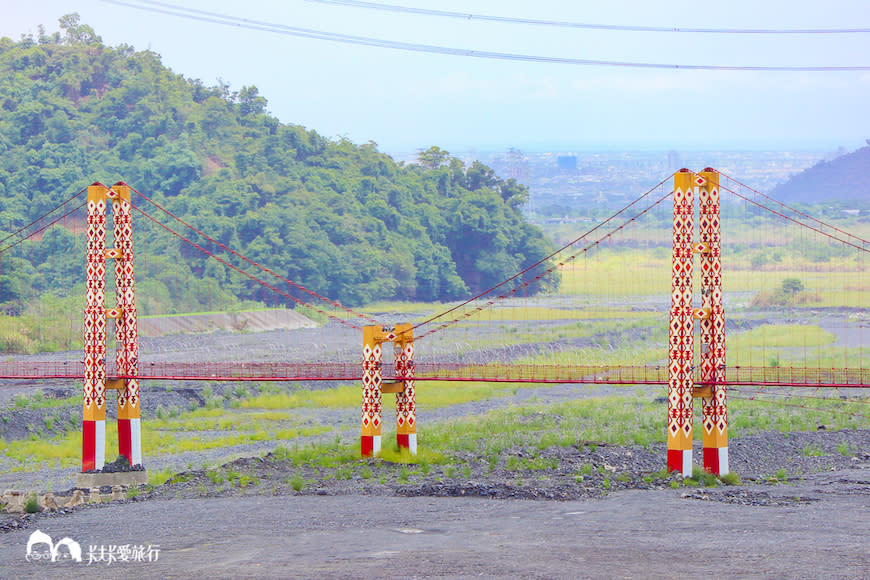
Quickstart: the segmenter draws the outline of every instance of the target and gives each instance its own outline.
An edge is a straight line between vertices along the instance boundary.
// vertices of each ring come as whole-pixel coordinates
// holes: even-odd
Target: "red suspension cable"
[[[11,238],[19,235],[35,224],[63,207],[83,194],[88,188],[83,188],[71,197],[57,206],[36,219],[0,240],[0,244],[2,244]],[[86,203],[79,206],[42,228],[25,236],[21,241],[43,231],[58,221],[68,216],[85,205]],[[0,250],[1,253],[17,245],[20,241]]]
[[[318,299],[344,311],[352,315],[374,323],[378,321],[364,314],[355,311],[337,302],[323,296],[293,281],[286,278],[231,249],[219,241],[214,239],[185,221],[133,188],[131,190],[158,209],[206,239],[222,248],[222,249],[257,268],[269,274]],[[300,304],[307,304],[303,302],[299,301]]]
[[[716,171],[730,181],[754,193],[755,194],[807,219],[811,220],[823,226],[831,229],[851,238],[858,240],[864,245],[870,244],[868,241],[856,235],[829,224],[802,212],[751,187],[723,173]],[[730,192],[745,200],[746,198],[730,189],[723,187],[720,181],[720,188],[725,189]],[[761,207],[778,215],[782,215],[756,202],[751,202]]]
[[[0,254],[5,252],[20,244],[38,234],[44,231],[53,225],[84,207],[87,203],[87,201],[53,220],[44,226],[34,231],[17,241],[3,248],[0,248]],[[49,213],[36,220],[27,226],[28,227],[51,213],[50,211]],[[9,239],[11,235],[4,239]],[[20,231],[27,228],[22,228]]]
[[[250,274],[242,270],[236,266],[210,252],[154,218],[139,207],[133,206],[138,212],[156,224],[186,243],[197,249],[206,255],[255,282],[299,304],[313,309],[323,315],[342,324],[358,330],[362,330],[362,327],[335,316],[311,304],[305,302]]]
[[[844,244],[865,252],[870,252],[870,243],[859,237],[819,221],[808,216],[804,216],[842,233],[847,236],[860,240],[866,247],[860,246],[856,244],[840,238],[835,235],[826,232],[821,229],[797,220],[747,197],[725,186],[720,184],[720,190],[725,190],[739,198],[784,219],[834,240],[838,241]],[[796,210],[792,210],[799,214]]]
[[[621,230],[631,223],[651,210],[670,197],[673,193],[670,192],[617,227],[607,233],[597,240],[554,265],[532,279],[525,282],[502,294],[480,306],[442,324],[430,331],[417,335],[417,340],[448,327],[464,319],[493,305],[497,301],[505,298],[530,285],[555,271],[558,267],[570,262]],[[416,329],[434,321],[469,304],[553,258],[553,257],[581,241],[611,221],[660,187],[664,182],[664,180],[654,187],[607,219],[582,235],[521,272],[493,287],[438,315],[432,317],[414,327]]]
[[[673,174],[663,180],[639,197],[582,235],[543,258],[515,275],[492,287],[443,312],[432,317],[414,326],[414,330],[433,322],[465,306],[526,273],[546,262],[558,254],[578,243],[620,215],[645,198],[671,178]],[[542,274],[514,290],[526,287],[546,274],[550,273],[556,268],[550,268]],[[668,197],[666,196],[631,219],[635,219]],[[481,310],[495,302],[490,300],[486,306],[480,307],[477,311]],[[417,339],[421,338],[435,331],[435,330],[417,336]],[[449,325],[469,315],[467,315],[447,323]],[[611,234],[627,224],[627,222],[615,230]],[[575,258],[579,253],[567,260]],[[446,325],[441,325],[437,330],[442,328]],[[506,297],[509,293],[498,298]]]

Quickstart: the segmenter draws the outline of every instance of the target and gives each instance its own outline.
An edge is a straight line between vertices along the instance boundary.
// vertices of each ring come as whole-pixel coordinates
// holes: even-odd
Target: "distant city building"
[[[569,155],[565,156],[557,156],[557,166],[560,172],[568,172],[572,173],[577,171],[577,157],[573,155]]]
[[[528,176],[527,163],[524,155],[522,151],[514,148],[510,148],[507,155],[507,161],[509,169],[509,177],[514,179],[521,183],[525,182]]]

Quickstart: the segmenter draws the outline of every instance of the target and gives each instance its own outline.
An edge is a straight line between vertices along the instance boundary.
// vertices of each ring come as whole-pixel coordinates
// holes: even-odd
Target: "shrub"
[[[40,511],[40,508],[36,494],[31,494],[26,498],[24,509],[26,513],[36,513]]]

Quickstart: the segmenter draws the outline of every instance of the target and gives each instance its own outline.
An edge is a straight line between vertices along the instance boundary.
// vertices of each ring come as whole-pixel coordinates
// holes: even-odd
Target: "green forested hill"
[[[233,91],[226,86],[209,87],[165,69],[156,53],[104,46],[93,30],[73,15],[61,18],[61,33],[16,41],[0,38],[0,231],[9,233],[33,220],[91,182],[124,181],[230,247],[313,290],[352,305],[383,299],[453,300],[496,284],[546,255],[550,245],[539,230],[525,222],[519,210],[528,193],[524,186],[498,178],[490,168],[476,162],[470,167],[434,146],[422,154],[418,164],[398,164],[371,143],[359,146],[345,140],[332,140],[299,126],[281,123],[266,112],[267,100],[252,86]],[[146,312],[221,308],[240,298],[275,303],[260,287],[232,278],[222,265],[209,261],[140,216],[133,216],[142,246],[137,251],[137,285]],[[55,228],[27,249],[0,255],[0,305],[12,312],[46,290],[62,294],[83,281],[83,239],[69,228]]]

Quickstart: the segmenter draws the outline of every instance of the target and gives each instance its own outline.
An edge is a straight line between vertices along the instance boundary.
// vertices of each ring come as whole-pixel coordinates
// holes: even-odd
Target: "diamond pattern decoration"
[[[708,172],[705,186],[699,190],[700,215],[699,220],[699,234],[702,243],[707,243],[711,251],[701,258],[703,307],[708,309],[711,314],[709,318],[701,321],[701,380],[712,384],[711,397],[702,399],[703,425],[706,433],[711,434],[715,428],[723,440],[723,447],[727,424],[725,401],[725,387],[717,383],[724,381],[725,357],[725,331],[721,276],[721,243],[718,174]]]
[[[366,326],[363,331],[362,385],[363,389],[362,418],[361,422],[363,442],[362,447],[363,454],[370,454],[370,449],[365,442],[367,437],[381,435],[382,411],[382,391],[383,379],[381,362],[383,343],[393,342],[393,359],[395,370],[395,380],[402,382],[402,390],[396,393],[396,415],[397,437],[399,444],[407,447],[409,443],[409,435],[416,432],[416,413],[412,328],[410,324],[392,326]]]
[[[721,384],[725,378],[725,331],[722,280],[720,217],[718,172],[706,170],[698,174],[682,171],[675,175],[673,205],[672,301],[669,325],[668,450],[691,449],[694,386],[695,380],[711,385],[710,393],[700,399],[705,449],[727,447],[726,389]],[[693,310],[693,250],[699,254],[701,305],[694,312],[702,315],[698,322],[700,359],[695,365],[695,348]],[[698,189],[698,243],[694,243],[694,190]]]
[[[692,367],[693,359],[693,339],[694,321],[691,316],[692,306],[692,285],[693,259],[692,244],[694,191],[687,175],[681,172],[676,175],[673,197],[672,301],[669,325],[669,367],[668,418],[669,448],[682,449],[683,444],[675,439],[680,434],[691,439],[692,398],[684,396],[693,389]]]
[[[123,195],[119,190],[109,190],[98,183],[88,189],[88,210],[85,272],[87,277],[84,331],[84,364],[83,411],[85,420],[106,420],[106,382],[107,318],[115,319],[115,335],[117,347],[115,358],[118,374],[130,377],[138,376],[138,342],[137,317],[135,303],[131,207],[129,199],[129,187]],[[128,378],[124,389],[119,390],[117,395],[119,427],[121,419],[139,419],[139,380]],[[106,308],[106,259],[115,260],[114,269],[116,281],[116,307]],[[110,202],[112,207],[114,248],[106,248],[106,212]],[[128,454],[140,455],[139,450],[119,450]]]

